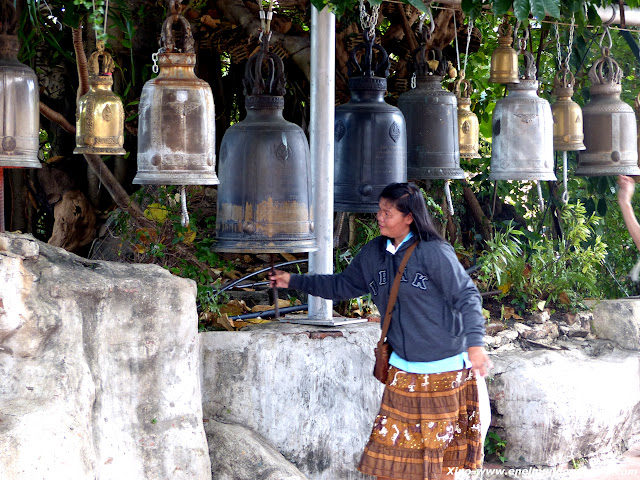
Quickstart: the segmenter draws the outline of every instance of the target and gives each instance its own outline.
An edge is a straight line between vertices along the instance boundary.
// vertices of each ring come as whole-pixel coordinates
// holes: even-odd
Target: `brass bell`
[[[182,15],[174,14],[165,19],[162,29],[162,42],[164,46],[157,55],[159,73],[157,77],[146,82],[141,93],[139,108],[138,139],[138,172],[132,183],[137,184],[182,185],[209,185],[220,184],[215,171],[215,115],[212,91],[208,83],[198,78],[194,72],[196,61],[193,38],[189,22]],[[175,47],[172,24],[179,21],[183,26],[183,43],[182,52],[178,52]]]
[[[455,95],[442,87],[441,83],[447,67],[447,62],[443,59],[441,49],[434,48],[427,52],[426,45],[422,45],[415,53],[416,87],[400,95],[398,99],[398,107],[403,114],[407,125],[407,176],[411,179],[455,179],[464,178],[464,173],[459,164],[459,155],[457,105]],[[433,55],[437,61],[435,69],[431,68],[435,65],[427,58]]]
[[[268,40],[263,40],[262,49],[248,60],[244,78],[246,118],[234,124],[225,132],[220,149],[220,184],[218,188],[215,250],[229,252],[275,253],[307,252],[317,250],[314,229],[311,201],[311,171],[309,147],[304,131],[297,125],[283,119],[285,86],[284,67],[279,55],[268,51]],[[267,82],[262,74],[268,70]]]
[[[114,62],[110,54],[104,51],[104,42],[98,42],[98,50],[91,55],[88,62],[89,76],[89,91],[78,100],[76,120],[76,145],[74,154],[123,155],[127,152],[123,149],[124,137],[123,131],[125,118],[121,98],[110,90],[113,84],[112,73],[114,69]]]
[[[472,90],[470,82],[464,78],[464,70],[460,79],[456,82],[455,87],[457,102],[458,130],[460,158],[480,158],[479,149],[479,122],[477,116],[471,111],[470,107],[471,103],[470,94]]]
[[[591,100],[583,107],[584,125],[584,142],[586,149],[578,154],[578,163],[575,174],[580,176],[639,175],[638,160],[637,129],[635,114],[632,107],[620,100],[622,71],[617,62],[609,56],[609,48],[604,47],[600,58],[595,61],[588,74],[591,84],[590,90]]]
[[[33,70],[18,61],[19,42],[16,30],[17,26],[17,19],[12,2],[5,2],[0,3],[0,18],[1,23],[0,38],[0,118],[2,122],[2,130],[0,134],[0,167],[42,168],[38,158],[39,144],[39,92],[37,78]]]
[[[490,73],[489,82],[505,84],[515,83],[519,83],[518,72],[518,58],[516,50],[512,48],[513,38],[512,40],[513,29],[509,23],[505,20],[498,28],[498,41],[499,45],[493,52],[491,58]]]
[[[535,78],[536,69],[532,53],[522,50],[525,62],[525,73],[518,84],[508,84],[508,96],[497,101],[492,118],[492,128],[493,132],[490,180],[557,180],[554,173],[553,134],[553,119],[549,103],[537,95],[538,82]]]
[[[557,73],[554,79],[554,88],[552,94],[556,96],[557,100],[551,106],[554,124],[553,131],[554,132],[553,143],[555,150],[564,151],[585,150],[584,141],[582,110],[580,106],[572,100],[573,90],[575,79],[572,73],[568,69],[564,68]]]

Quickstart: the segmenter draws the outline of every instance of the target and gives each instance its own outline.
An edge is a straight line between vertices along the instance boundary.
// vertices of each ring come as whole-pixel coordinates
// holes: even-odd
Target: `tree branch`
[[[77,93],[77,101],[89,90],[89,78],[86,53],[85,54],[82,37],[82,27],[72,29],[73,42],[76,59],[78,75],[79,85]]]
[[[54,110],[42,102],[39,102],[39,109],[41,114],[49,120],[59,125],[67,132],[71,134],[76,134],[76,128],[60,113]]]

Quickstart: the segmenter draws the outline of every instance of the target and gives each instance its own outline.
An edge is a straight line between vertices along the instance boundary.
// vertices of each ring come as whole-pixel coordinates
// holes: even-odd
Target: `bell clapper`
[[[275,320],[279,319],[278,293],[278,289],[274,282],[274,286],[272,288],[273,295],[274,301],[274,318]],[[271,268],[270,273],[274,275],[275,275],[276,272],[275,267],[274,254],[272,253],[270,254]]]
[[[180,186],[181,209],[181,225],[185,228],[189,226],[189,215],[187,210],[186,195],[186,189],[185,185]]]
[[[569,199],[568,186],[568,177],[567,170],[568,166],[567,155],[567,151],[562,151],[563,163],[563,184],[564,190],[562,196],[562,200],[565,205],[568,204]]]
[[[536,183],[539,201],[540,211],[542,212],[544,209],[544,199],[542,191],[542,189],[540,181],[536,181],[535,183]]]
[[[454,214],[454,210],[453,206],[451,193],[450,188],[450,181],[451,180],[447,179],[444,184],[444,189],[446,197],[448,207],[450,215],[453,216]]]

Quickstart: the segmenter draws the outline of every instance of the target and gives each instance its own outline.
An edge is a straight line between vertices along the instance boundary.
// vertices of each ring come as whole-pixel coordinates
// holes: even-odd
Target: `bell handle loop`
[[[443,58],[442,50],[436,47],[429,48],[428,50],[426,44],[423,44],[414,51],[414,68],[419,75],[428,75],[445,76],[445,71],[446,63]],[[439,62],[436,67],[431,67],[430,63],[435,61]]]
[[[245,67],[245,77],[244,82],[246,95],[266,95],[283,96],[285,92],[284,64],[281,58],[275,53],[269,51],[269,45],[268,40],[263,40],[262,47],[258,52],[250,57]],[[266,60],[268,66],[267,83],[263,75],[263,65]]]
[[[521,77],[526,80],[536,80],[537,68],[535,64],[535,60],[532,53],[527,50],[520,50],[524,58],[524,75]]]
[[[605,55],[596,60],[588,75],[593,85],[594,84],[599,84],[603,85],[608,84],[619,84],[622,76],[622,71],[617,62],[612,57]]]
[[[163,53],[173,53],[176,47],[175,44],[175,38],[173,32],[173,24],[180,22],[183,26],[183,40],[182,53],[195,53],[194,42],[193,36],[191,30],[191,25],[185,17],[179,14],[175,14],[168,17],[164,22],[162,27],[161,44],[164,45]]]
[[[508,22],[508,20],[507,16],[505,16],[502,23],[498,26],[498,35],[502,37],[512,37],[513,33],[513,29],[512,25]]]
[[[358,76],[373,76],[387,78],[389,74],[390,63],[388,54],[382,46],[374,43],[374,36],[369,37],[369,31],[363,30],[363,42],[355,46],[349,54],[349,59],[347,63],[348,73],[349,77]],[[357,59],[356,54],[360,49],[364,49],[364,55],[360,63]],[[373,65],[373,50],[378,51],[380,55],[377,62]]]
[[[461,76],[462,77],[455,81],[454,86],[454,92],[457,98],[469,98],[473,90],[470,81]]]
[[[572,88],[575,83],[575,77],[569,69],[564,65],[556,74],[554,78],[554,87],[561,88]]]
[[[88,64],[89,76],[111,75],[115,69],[115,63],[111,55],[108,52],[99,50],[92,53],[89,58]],[[104,57],[101,65],[98,58]]]
[[[604,24],[604,30],[600,38],[599,45],[603,54],[603,55],[608,56],[609,52],[612,47],[612,38],[610,32],[609,25]],[[608,39],[608,46],[604,47],[603,46],[603,41],[605,37],[605,35]]]

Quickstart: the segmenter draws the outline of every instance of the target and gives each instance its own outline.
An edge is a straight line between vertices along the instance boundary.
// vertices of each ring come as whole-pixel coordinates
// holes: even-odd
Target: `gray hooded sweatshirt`
[[[484,346],[485,322],[481,309],[482,301],[477,288],[458,260],[454,250],[448,243],[436,239],[420,242],[410,258],[402,278],[387,337],[392,349],[403,359],[413,362],[425,362],[439,360],[459,354],[472,346]],[[291,275],[289,287],[320,297],[335,300],[349,299],[369,293],[384,318],[391,287],[405,251],[412,242],[404,243],[395,255],[386,250],[387,238],[380,236],[366,244],[342,273],[333,275]]]

